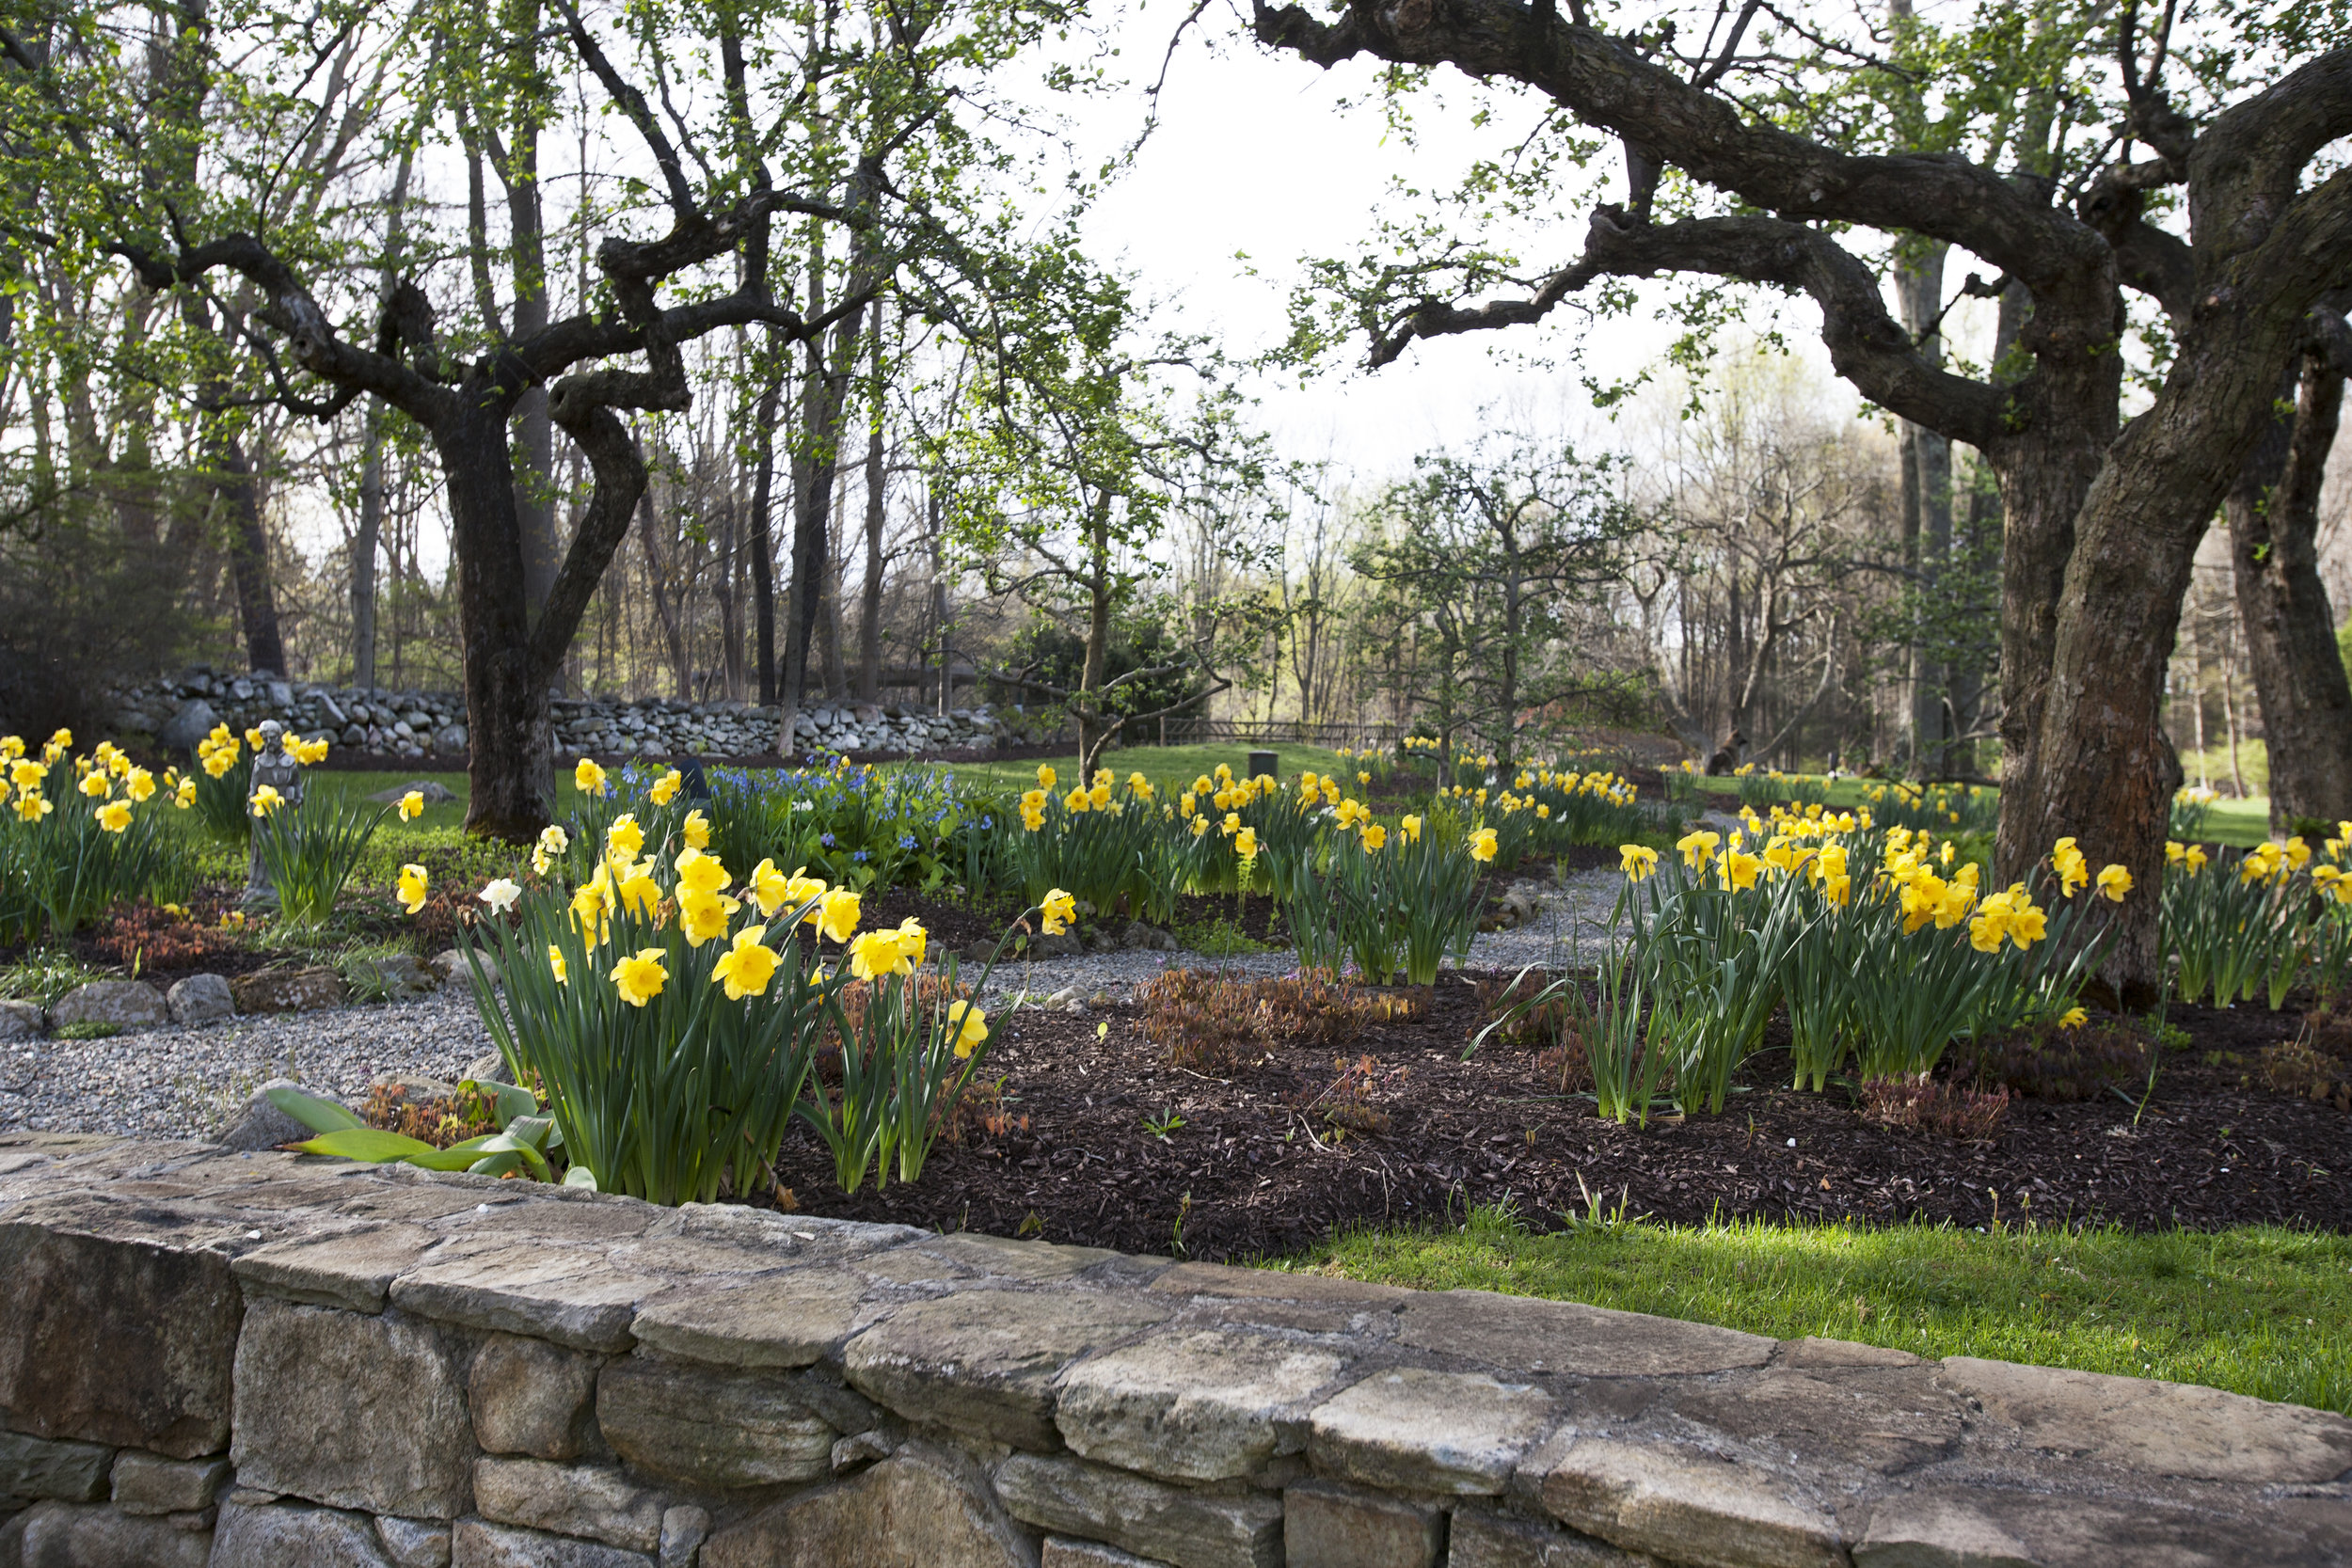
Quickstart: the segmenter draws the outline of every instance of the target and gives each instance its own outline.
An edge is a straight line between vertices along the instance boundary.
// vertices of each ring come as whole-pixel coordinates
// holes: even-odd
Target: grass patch
[[[1227,958],[1261,954],[1275,951],[1273,947],[1249,936],[1225,916],[1216,916],[1175,927],[1173,934],[1184,949],[1211,958]]]
[[[29,1002],[47,1006],[89,980],[104,977],[105,972],[87,967],[70,954],[52,949],[34,949],[26,953],[17,963],[0,967],[0,999]]]
[[[1270,749],[1278,755],[1281,779],[1294,780],[1304,769],[1353,781],[1359,765],[1340,759],[1332,750],[1279,743],[1262,749],[1238,741],[1199,745],[1130,747],[1104,752],[1099,765],[1111,768],[1122,783],[1131,772],[1141,772],[1164,794],[1184,789],[1200,775],[1213,775],[1217,764],[1228,765],[1237,776],[1245,771],[1250,750]],[[1033,785],[1041,760],[1057,769],[1059,789],[1067,791],[1078,779],[1078,760],[1074,751],[1069,755],[1051,758],[948,765],[961,780],[989,789],[1017,793]]]
[[[2247,848],[2269,837],[2269,802],[2266,796],[2256,796],[2242,800],[2223,799],[2209,806],[2201,841]],[[1848,778],[1825,782],[1817,776],[1801,776],[1826,790],[1826,804],[1833,809],[1852,809],[1868,804],[1865,790],[1875,782]],[[1692,781],[1698,789],[1714,798],[1708,802],[1724,811],[1738,811],[1738,778],[1701,776]],[[2189,775],[2191,784],[2196,779],[2193,768]]]
[[[79,1041],[96,1040],[113,1037],[125,1033],[124,1025],[113,1022],[92,1020],[84,1020],[66,1025],[56,1032],[56,1037],[61,1040]]]
[[[1780,1338],[1820,1336],[1902,1349],[1932,1359],[1961,1354],[2188,1383],[2352,1414],[2352,1237],[2258,1227],[2216,1233],[2002,1228],[1991,1233],[1926,1227],[1795,1226],[1750,1220],[1689,1227],[1605,1221],[1553,1234],[1533,1234],[1505,1212],[1483,1208],[1458,1229],[1357,1233],[1275,1266],[1422,1289],[1481,1289],[1700,1321]]]

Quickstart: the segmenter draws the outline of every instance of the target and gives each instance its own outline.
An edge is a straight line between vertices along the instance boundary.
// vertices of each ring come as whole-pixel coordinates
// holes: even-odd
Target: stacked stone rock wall
[[[114,693],[116,740],[149,739],[169,751],[184,751],[219,722],[238,732],[273,718],[307,736],[323,736],[342,746],[378,756],[463,758],[468,749],[465,701],[460,693],[336,688],[251,676],[224,676],[199,668]],[[558,752],[567,760],[582,754],[754,756],[775,752],[780,710],[739,702],[686,703],[658,700],[630,703],[557,699],[552,704]],[[914,753],[947,750],[990,750],[1009,740],[1054,739],[1059,728],[1041,728],[1018,710],[998,710],[990,705],[941,714],[901,706],[824,703],[803,710],[796,718],[797,751]]]
[[[1424,1294],[1333,1279],[721,1207],[662,1210],[624,1198],[209,1147],[0,1136],[0,1565],[376,1568],[1481,1568],[2340,1563],[2352,1560],[2352,1421],[2210,1390],[1806,1339],[1783,1343],[1706,1325],[1467,1291]]]

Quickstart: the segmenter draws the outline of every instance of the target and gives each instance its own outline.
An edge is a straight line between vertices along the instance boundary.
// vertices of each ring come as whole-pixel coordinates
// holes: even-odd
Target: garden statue
[[[279,811],[299,806],[303,797],[302,768],[286,745],[287,731],[276,721],[266,721],[259,726],[260,740],[254,752],[248,787],[248,812],[250,800],[265,786],[273,787],[284,802]],[[248,908],[275,908],[278,898],[263,862],[259,830],[249,829],[248,884],[240,903]]]

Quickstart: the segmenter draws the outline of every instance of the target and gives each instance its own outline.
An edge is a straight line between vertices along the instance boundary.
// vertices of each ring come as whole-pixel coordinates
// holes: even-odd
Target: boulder
[[[103,980],[87,983],[65,995],[50,1011],[52,1027],[62,1030],[80,1022],[109,1024],[125,1030],[157,1027],[170,1022],[165,996],[146,982],[131,980]]]
[[[452,723],[434,733],[433,741],[437,750],[445,752],[459,752],[468,750],[469,736],[467,727],[461,723]]]
[[[464,987],[471,984],[469,969],[464,954],[454,948],[443,950],[430,960],[429,970],[439,976],[440,985]],[[487,951],[478,952],[477,958],[485,975],[493,985],[499,984],[501,976],[495,956]]]
[[[244,1014],[284,1013],[342,1006],[348,998],[345,985],[333,970],[320,965],[295,970],[263,971],[236,977],[230,988],[237,1011]]]
[[[236,1013],[230,983],[220,975],[207,973],[192,975],[176,982],[167,993],[167,1006],[170,1021],[179,1025],[202,1024],[230,1018]]]
[[[38,1004],[17,1001],[0,1001],[0,1041],[37,1038],[43,1033],[45,1018],[43,1010]]]
[[[212,1141],[235,1150],[255,1151],[303,1142],[314,1135],[313,1132],[280,1110],[266,1097],[270,1088],[299,1087],[307,1094],[314,1091],[289,1079],[278,1078],[268,1081],[254,1091],[244,1106],[215,1132]]]
[[[0,1432],[0,1514],[9,1513],[44,1498],[86,1503],[104,1497],[114,1450],[100,1444],[43,1439],[17,1433]]]
[[[175,1519],[127,1516],[104,1505],[81,1505],[53,1501],[41,1503],[13,1523],[19,1533],[12,1560],[45,1568],[94,1568],[138,1564],[145,1568],[206,1568],[213,1559],[213,1531],[184,1528]]]
[[[405,953],[349,960],[343,972],[353,993],[362,1000],[405,1002],[424,996],[443,984],[443,976],[427,970],[417,958]]]
[[[157,745],[168,751],[188,752],[221,721],[210,704],[200,697],[193,697],[181,704],[156,734]]]

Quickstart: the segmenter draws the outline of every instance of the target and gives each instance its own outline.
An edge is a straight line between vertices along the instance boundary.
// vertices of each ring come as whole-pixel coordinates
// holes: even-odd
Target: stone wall
[[[2352,1421],[2205,1389],[1809,1340],[1778,1342],[1706,1325],[1467,1291],[1425,1294],[1331,1279],[716,1207],[665,1211],[623,1198],[213,1148],[14,1134],[0,1146],[0,1565],[378,1568],[1594,1568],[1598,1565],[2313,1564],[2352,1561]]]
[[[270,718],[354,750],[387,756],[462,758],[468,750],[465,698],[459,693],[335,688],[251,676],[221,676],[200,668],[114,692],[116,739],[151,738],[168,750],[184,751],[219,722],[239,733]],[[774,752],[780,710],[739,702],[686,703],[658,700],[630,703],[558,699],[552,704],[558,752],[566,761],[582,754],[752,756]],[[896,706],[819,703],[797,715],[799,751],[915,752],[944,750],[987,750],[1027,733],[1022,714],[983,705],[942,714]]]

